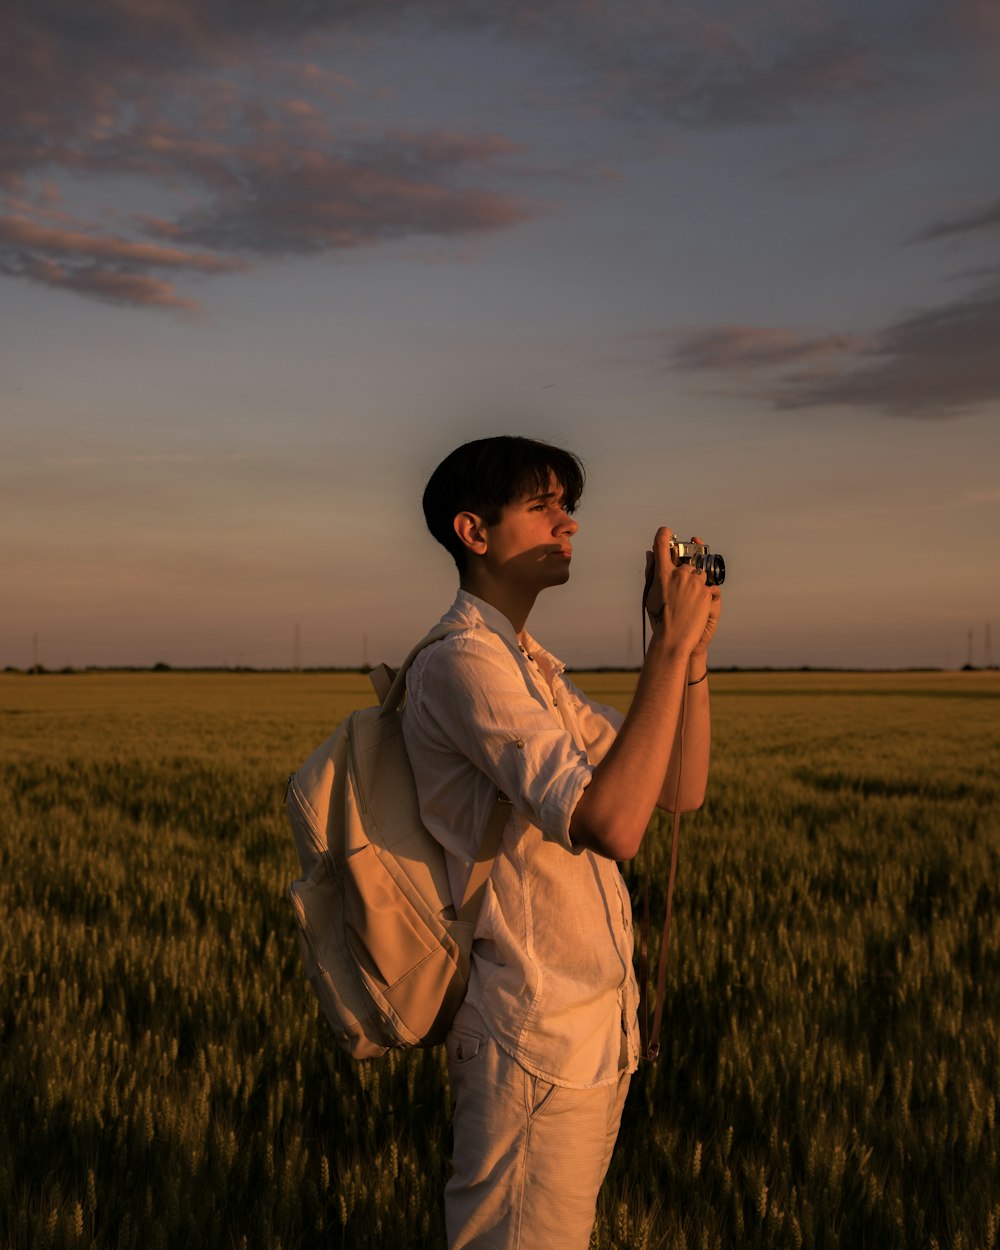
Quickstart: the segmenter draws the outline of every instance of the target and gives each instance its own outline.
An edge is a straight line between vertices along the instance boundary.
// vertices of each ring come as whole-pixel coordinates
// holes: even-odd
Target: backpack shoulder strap
[[[426,647],[466,627],[462,624],[454,622],[441,622],[425,635],[411,650],[397,670],[393,670],[386,665],[382,665],[370,675],[380,700],[382,715],[387,715],[397,710],[403,699],[405,692],[405,682],[407,671],[419,653]],[[391,683],[386,689],[386,678],[391,675]]]
[[[396,676],[397,670],[386,663],[382,663],[370,671],[369,677],[380,706],[387,695]]]

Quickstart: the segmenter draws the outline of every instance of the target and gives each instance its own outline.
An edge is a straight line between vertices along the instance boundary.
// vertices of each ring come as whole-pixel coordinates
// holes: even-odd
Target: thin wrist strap
[[[698,684],[703,681],[708,677],[709,673],[708,669],[706,669],[705,673],[700,677],[692,681],[687,682],[687,686],[692,686]]]

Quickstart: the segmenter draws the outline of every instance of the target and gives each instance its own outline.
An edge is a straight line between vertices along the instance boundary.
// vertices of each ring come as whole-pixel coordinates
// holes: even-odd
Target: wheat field
[[[264,1250],[443,1246],[441,1198],[449,1147],[447,1083],[440,1051],[410,1052],[360,1066],[340,1055],[304,981],[285,887],[298,868],[281,801],[285,777],[349,709],[369,701],[367,679],[352,674],[0,674],[0,956],[0,1250],[93,1247]],[[661,1058],[635,1077],[591,1244],[599,1248],[994,1250],[1000,1223],[997,1100],[1000,1083],[1000,676],[994,672],[897,674],[737,673],[713,676],[714,758],[706,807],[683,820]],[[626,708],[635,676],[604,672],[576,677],[596,697]],[[654,824],[653,915],[661,917],[669,832]],[[640,877],[624,866],[635,896]]]

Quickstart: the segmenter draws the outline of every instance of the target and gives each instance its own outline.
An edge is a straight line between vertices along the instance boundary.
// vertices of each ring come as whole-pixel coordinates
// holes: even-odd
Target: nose
[[[561,509],[555,528],[557,532],[567,534],[571,536],[577,532],[579,528],[579,524],[570,513]]]

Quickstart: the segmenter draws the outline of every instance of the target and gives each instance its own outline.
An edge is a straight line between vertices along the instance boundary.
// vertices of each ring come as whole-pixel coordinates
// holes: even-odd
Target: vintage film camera
[[[675,536],[671,540],[670,546],[675,563],[689,563],[706,573],[706,585],[723,585],[726,572],[724,558],[719,554],[710,552],[708,545],[679,539]]]

